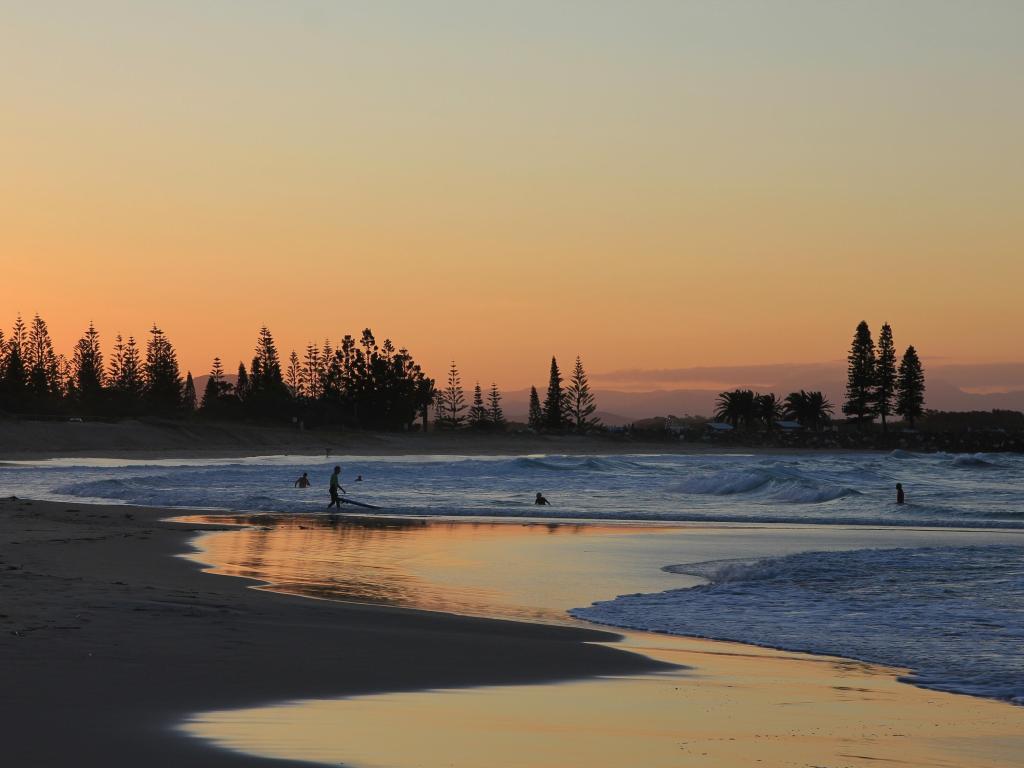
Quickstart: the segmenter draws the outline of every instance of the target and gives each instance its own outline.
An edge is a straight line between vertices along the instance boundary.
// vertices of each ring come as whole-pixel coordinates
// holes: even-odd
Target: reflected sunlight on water
[[[312,597],[376,603],[474,615],[567,622],[566,608],[589,603],[599,593],[615,596],[624,590],[658,590],[697,583],[698,579],[661,572],[660,563],[648,562],[646,568],[624,562],[641,542],[665,532],[681,533],[674,528],[585,525],[574,523],[510,523],[309,516],[244,516],[185,517],[192,522],[240,523],[248,526],[228,533],[211,531],[195,541],[200,550],[193,558],[211,566],[216,573],[268,581],[270,589]],[[618,538],[619,546],[597,546],[597,539]]]

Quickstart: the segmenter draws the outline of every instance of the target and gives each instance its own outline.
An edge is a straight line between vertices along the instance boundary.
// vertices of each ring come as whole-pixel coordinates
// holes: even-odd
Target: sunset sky
[[[843,358],[857,320],[893,323],[899,347],[913,342],[927,359],[961,362],[1021,361],[1024,320],[1024,2],[408,2],[0,2],[0,324],[6,332],[17,314],[42,313],[64,353],[92,318],[108,343],[117,331],[142,337],[155,320],[177,345],[183,366],[204,374],[217,354],[231,367],[250,357],[259,325],[270,325],[283,352],[368,326],[410,349],[435,377],[455,358],[466,378],[514,387],[544,383],[549,355],[582,356],[592,371],[816,362]]]

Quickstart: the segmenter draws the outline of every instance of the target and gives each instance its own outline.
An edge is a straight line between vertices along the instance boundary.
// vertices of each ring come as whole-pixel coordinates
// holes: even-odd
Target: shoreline
[[[672,677],[697,687],[678,688],[715,707],[737,705],[736,692],[774,713],[791,683],[840,707],[854,699],[890,702],[897,712],[913,703],[918,717],[967,717],[988,724],[1019,720],[1018,708],[1004,702],[926,690],[900,680],[901,670],[834,657],[788,652],[729,642],[606,629],[576,621],[566,625],[483,618],[414,608],[310,599],[292,593],[258,588],[260,580],[249,578],[216,579],[195,558],[194,535],[211,531],[238,532],[238,525],[169,521],[184,510],[3,499],[0,503],[0,567],[9,607],[0,618],[0,648],[8,684],[3,692],[4,716],[11,732],[6,749],[21,764],[103,766],[114,764],[233,766],[237,765],[302,766],[311,762],[219,748],[204,739],[184,735],[181,724],[199,713],[270,707],[273,703],[315,700],[358,702],[366,695],[385,702],[394,695],[429,696],[435,690],[571,691],[576,684],[621,679],[649,682]],[[998,755],[985,765],[1013,765]]]
[[[3,712],[8,734],[4,751],[18,765],[110,766],[115,755],[119,764],[232,766],[265,764],[258,758],[219,750],[181,736],[172,727],[193,712],[320,696],[337,696],[450,687],[536,683],[665,669],[665,665],[635,653],[601,644],[619,635],[598,630],[475,618],[381,606],[319,601],[253,589],[246,580],[214,578],[183,557],[193,533],[217,528],[163,522],[173,511],[120,506],[75,505],[18,499],[0,501],[0,564],[6,601],[0,621],[0,654],[5,672]],[[266,761],[267,766],[308,765],[301,761]]]

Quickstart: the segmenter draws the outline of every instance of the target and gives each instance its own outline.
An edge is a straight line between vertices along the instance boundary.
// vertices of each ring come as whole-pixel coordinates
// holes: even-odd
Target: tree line
[[[410,430],[419,418],[425,420],[435,395],[434,382],[423,371],[406,348],[396,348],[390,339],[379,345],[369,328],[357,339],[347,334],[336,347],[327,342],[308,345],[302,358],[293,350],[284,364],[269,328],[261,327],[249,367],[240,361],[234,381],[230,382],[219,357],[214,359],[202,396],[198,396],[191,370],[182,375],[175,348],[168,337],[155,323],[149,332],[144,349],[134,337],[116,337],[108,360],[102,352],[99,333],[91,322],[68,357],[56,353],[45,321],[37,314],[27,326],[19,315],[8,337],[0,329],[0,412],[121,417],[137,416],[285,419],[386,430]]]
[[[912,427],[924,413],[925,376],[922,365],[914,345],[907,347],[897,367],[896,352],[892,330],[888,322],[882,326],[876,348],[867,321],[861,321],[856,329],[848,357],[848,369],[845,401],[842,411],[851,419],[862,425],[869,423],[880,416],[883,432],[887,431],[888,418],[894,414],[899,415]]]
[[[594,416],[596,404],[581,358],[577,356],[569,382],[565,385],[557,360],[553,355],[549,372],[549,382],[545,399],[542,405],[536,386],[530,388],[528,426],[536,432],[571,432],[584,433],[601,428],[600,419]],[[500,404],[502,397],[496,385],[492,383],[486,394],[478,381],[474,386],[471,404],[467,399],[455,361],[450,364],[446,386],[438,391],[435,400],[435,422],[439,429],[455,430],[466,428],[485,431],[502,430],[507,424]]]
[[[901,416],[911,428],[924,413],[925,381],[923,367],[914,346],[907,347],[898,365],[892,330],[888,322],[881,327],[877,348],[866,320],[857,325],[849,354],[845,401],[841,410],[849,419],[862,427],[880,416],[883,432],[887,432],[888,420],[893,414]],[[792,392],[781,400],[774,394],[761,394],[747,388],[720,393],[716,401],[714,417],[735,427],[742,426],[749,430],[761,425],[770,431],[780,419],[792,420],[809,429],[820,431],[830,422],[834,412],[834,405],[819,391]]]

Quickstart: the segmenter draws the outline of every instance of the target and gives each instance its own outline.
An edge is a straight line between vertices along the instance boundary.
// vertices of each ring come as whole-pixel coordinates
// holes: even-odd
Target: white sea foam
[[[709,579],[706,585],[654,594],[627,595],[570,612],[581,619],[622,627],[742,642],[797,651],[820,653],[909,668],[909,680],[922,686],[1024,703],[1024,546],[980,546],[904,549],[866,549],[841,552],[811,552],[756,561],[722,561],[675,566],[670,569]]]

